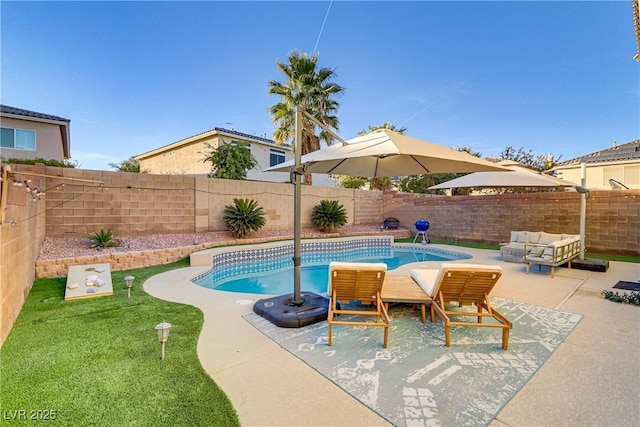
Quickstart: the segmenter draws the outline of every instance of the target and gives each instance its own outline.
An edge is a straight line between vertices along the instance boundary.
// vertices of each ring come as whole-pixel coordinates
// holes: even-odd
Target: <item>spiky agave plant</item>
[[[321,231],[328,232],[334,231],[346,224],[348,219],[345,207],[336,200],[322,200],[319,204],[313,207],[311,220]]]
[[[99,232],[93,232],[89,234],[89,240],[91,241],[92,247],[96,247],[100,248],[117,246],[118,244],[116,240],[114,240],[112,231],[110,229],[108,230],[101,229]]]
[[[223,221],[232,235],[237,238],[245,238],[249,236],[251,232],[260,230],[265,225],[265,216],[263,208],[259,206],[255,200],[249,199],[242,199],[234,198],[234,205],[229,205],[225,207]]]

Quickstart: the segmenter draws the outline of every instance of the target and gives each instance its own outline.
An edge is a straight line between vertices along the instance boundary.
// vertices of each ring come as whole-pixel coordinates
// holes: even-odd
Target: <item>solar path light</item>
[[[163,322],[156,325],[155,328],[159,342],[161,343],[161,360],[164,360],[165,346],[165,342],[167,341],[171,324],[163,321]]]
[[[130,298],[131,290],[135,277],[130,275],[124,277],[128,290],[128,298]]]

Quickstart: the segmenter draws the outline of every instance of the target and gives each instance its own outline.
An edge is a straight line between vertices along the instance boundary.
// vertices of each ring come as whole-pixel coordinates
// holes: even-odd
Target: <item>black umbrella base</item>
[[[301,295],[302,304],[294,304],[294,294],[290,294],[258,300],[253,307],[254,312],[279,327],[288,328],[297,328],[327,320],[329,304],[329,299],[314,293],[308,292],[302,292]]]
[[[587,270],[599,272],[606,272],[609,267],[609,261],[601,259],[586,259],[582,260],[578,259],[571,260],[571,268],[576,269]]]

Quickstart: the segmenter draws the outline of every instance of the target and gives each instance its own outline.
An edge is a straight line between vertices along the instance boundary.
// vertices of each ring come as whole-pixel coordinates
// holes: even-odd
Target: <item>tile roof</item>
[[[241,137],[246,138],[250,138],[255,140],[259,140],[267,143],[274,144],[276,143],[274,142],[276,141],[265,138],[240,132],[234,130],[230,130],[223,128],[219,127],[215,127],[214,130],[220,132],[222,132],[235,135]]]
[[[56,121],[67,122],[71,120],[57,116],[32,111],[14,107],[4,105],[0,105],[0,113],[22,116],[34,118],[39,119]]]
[[[624,144],[618,145],[602,150],[597,151],[586,155],[567,160],[556,165],[556,167],[574,165],[582,163],[609,162],[629,160],[637,159],[640,160],[640,140],[636,140]]]

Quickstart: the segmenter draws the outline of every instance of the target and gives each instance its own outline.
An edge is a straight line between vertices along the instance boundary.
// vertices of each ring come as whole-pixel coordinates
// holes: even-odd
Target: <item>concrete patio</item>
[[[470,262],[502,265],[504,275],[492,292],[493,296],[583,315],[583,319],[565,341],[533,377],[497,415],[489,426],[634,426],[640,424],[640,307],[608,301],[601,294],[602,290],[610,290],[619,280],[636,281],[640,278],[640,264],[612,262],[607,273],[558,268],[555,277],[551,278],[548,268],[533,268],[530,274],[525,274],[525,265],[501,262],[498,251],[461,248],[433,245],[433,247],[470,253],[474,258]],[[190,279],[208,267],[190,267],[154,276],[144,284],[145,290],[155,297],[196,306],[204,312],[204,325],[198,344],[198,355],[205,370],[227,394],[238,413],[243,426],[382,426],[389,423],[294,356],[280,347],[240,317],[251,312],[253,302],[265,296],[216,291],[191,284]],[[392,271],[388,274],[402,274],[417,266],[436,268],[438,263],[415,263]]]

